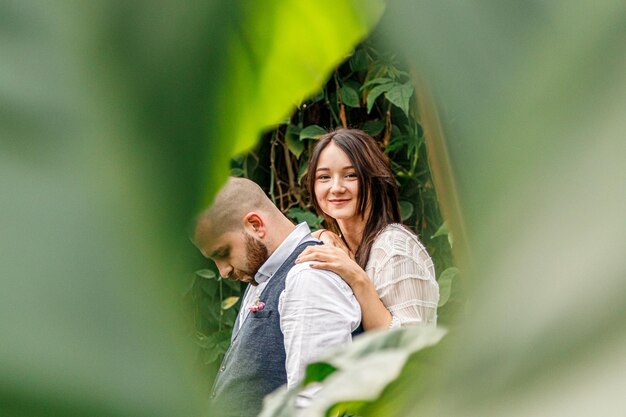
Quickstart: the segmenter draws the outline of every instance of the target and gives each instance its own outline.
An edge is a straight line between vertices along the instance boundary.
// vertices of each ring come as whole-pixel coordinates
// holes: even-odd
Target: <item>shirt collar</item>
[[[257,283],[262,283],[270,279],[294,250],[302,243],[315,240],[311,234],[310,228],[306,222],[302,222],[296,226],[296,227],[279,246],[259,269],[254,278]]]

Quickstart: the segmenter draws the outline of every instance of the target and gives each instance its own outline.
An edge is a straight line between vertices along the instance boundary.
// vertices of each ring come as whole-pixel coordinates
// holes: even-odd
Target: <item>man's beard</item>
[[[233,274],[236,279],[249,283],[256,286],[257,282],[253,279],[260,268],[266,261],[269,257],[267,248],[264,243],[244,232],[244,235],[247,255],[246,270],[236,270]]]

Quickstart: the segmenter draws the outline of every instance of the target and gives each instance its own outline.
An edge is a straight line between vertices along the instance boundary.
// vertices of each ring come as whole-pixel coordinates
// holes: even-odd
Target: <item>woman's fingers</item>
[[[314,253],[304,253],[300,254],[296,260],[297,263],[305,262],[310,261],[318,261],[327,262],[333,259],[329,254],[317,252],[312,252]]]

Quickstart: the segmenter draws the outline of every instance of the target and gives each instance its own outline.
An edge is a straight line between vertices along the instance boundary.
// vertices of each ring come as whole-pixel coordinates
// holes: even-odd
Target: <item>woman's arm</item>
[[[385,231],[381,233],[372,246],[367,267],[367,272],[372,279],[378,291],[378,295],[383,303],[393,314],[393,328],[399,325],[424,324],[436,325],[437,305],[439,298],[439,290],[432,260],[425,248],[415,235],[400,225],[393,224],[387,227]]]
[[[297,259],[295,263],[311,262],[310,267],[329,270],[336,273],[350,285],[362,309],[362,322],[364,330],[383,329],[389,328],[392,321],[392,316],[381,300],[372,281],[365,272],[352,258],[344,245],[332,246],[328,244],[320,246],[308,246]],[[323,232],[323,237],[333,232]]]

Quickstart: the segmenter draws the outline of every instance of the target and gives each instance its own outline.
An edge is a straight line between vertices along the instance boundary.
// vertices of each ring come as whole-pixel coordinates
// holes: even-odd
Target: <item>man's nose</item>
[[[224,278],[228,278],[231,273],[233,269],[231,265],[225,262],[221,261],[216,261],[216,265],[218,268],[221,277]]]

